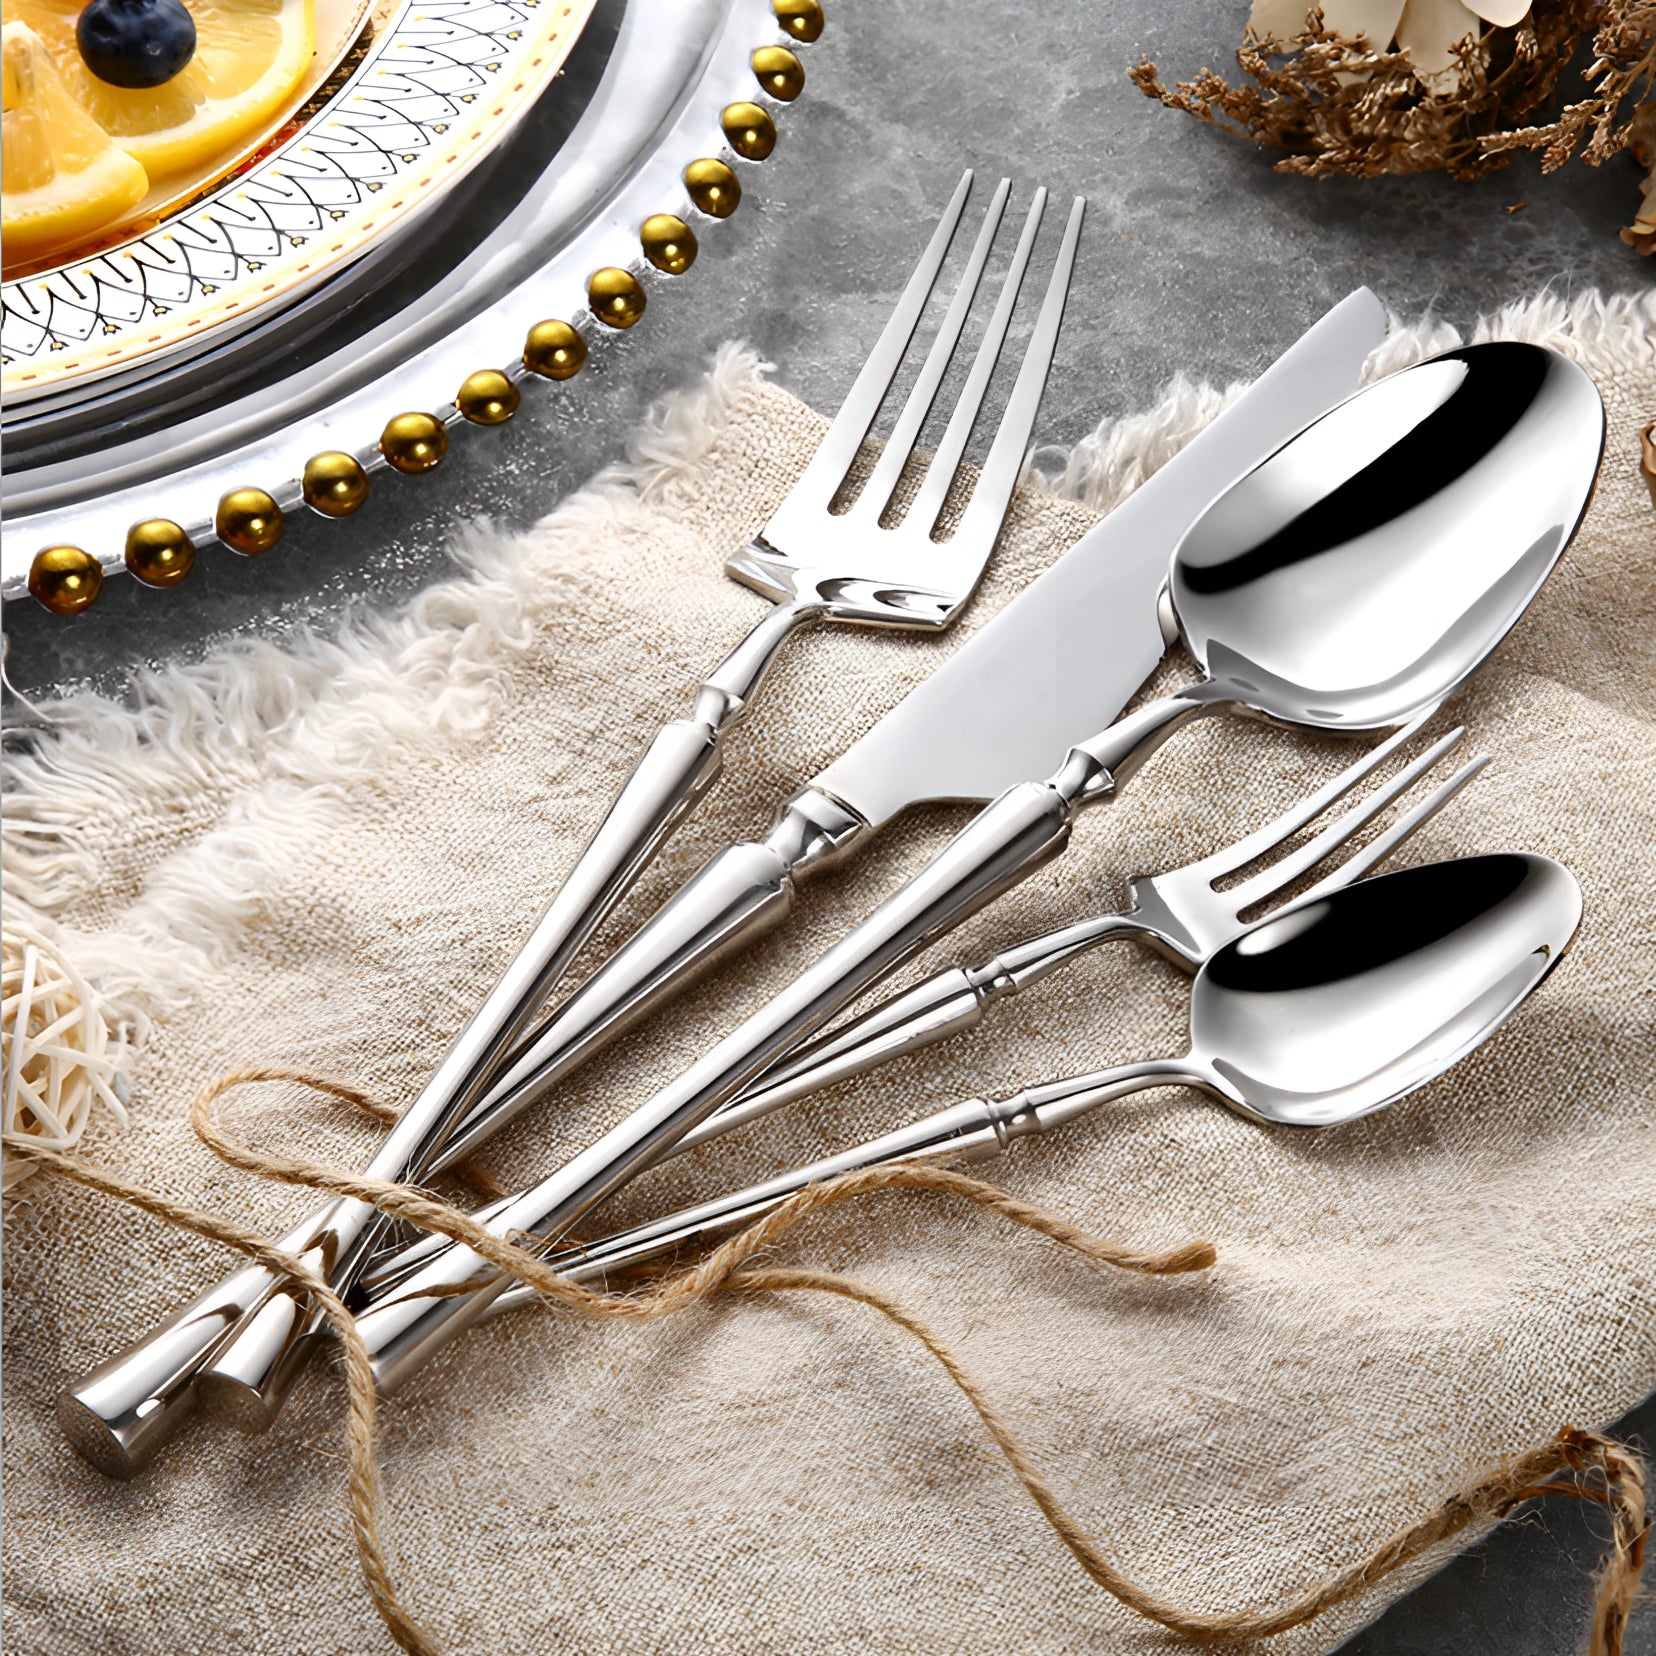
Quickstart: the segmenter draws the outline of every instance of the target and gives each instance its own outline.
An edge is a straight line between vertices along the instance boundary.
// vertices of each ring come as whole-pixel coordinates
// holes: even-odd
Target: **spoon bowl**
[[[1567,545],[1588,505],[1602,455],[1605,427],[1602,401],[1589,375],[1558,352],[1519,342],[1494,342],[1447,352],[1369,385],[1293,438],[1217,498],[1184,536],[1173,561],[1168,592],[1186,644],[1211,681],[1206,699],[1223,699],[1292,724],[1356,731],[1397,724],[1450,694],[1480,666],[1516,623]]]
[[[1195,980],[1191,1012],[1192,1064],[1202,1080],[1231,1106],[1258,1119],[1289,1125],[1326,1126],[1373,1112],[1425,1084],[1490,1036],[1557,963],[1579,924],[1583,902],[1575,877],[1556,860],[1528,853],[1502,853],[1427,864],[1366,880],[1268,919],[1212,956]]]

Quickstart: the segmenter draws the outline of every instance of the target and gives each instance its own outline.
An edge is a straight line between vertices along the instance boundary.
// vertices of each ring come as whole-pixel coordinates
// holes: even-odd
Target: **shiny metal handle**
[[[676,1156],[790,1103],[972,1027],[981,1020],[987,997],[966,968],[949,967],[800,1050],[687,1133],[670,1151]]]
[[[782,644],[795,628],[821,611],[813,601],[773,606],[701,687],[693,717],[661,731],[529,939],[368,1166],[369,1176],[397,1180],[424,1177],[454,1127],[482,1098],[492,1076],[563,976],[582,945],[719,773],[721,736],[742,716]],[[76,1452],[110,1475],[129,1477],[149,1461],[194,1407],[193,1386],[202,1381],[218,1406],[257,1428],[275,1417],[317,1331],[314,1315],[263,1270],[242,1270],[215,1287],[59,1395],[59,1421]],[[327,1204],[281,1240],[283,1245],[343,1288],[349,1285],[382,1224],[374,1208],[347,1201]]]
[[[501,1237],[524,1231],[552,1241],[800,1041],[824,1025],[856,995],[1064,848],[1075,804],[1098,774],[1097,764],[1078,753],[1060,780],[1020,785],[1000,797],[919,874],[794,982],[687,1071],[577,1157],[490,1221],[489,1229]],[[392,1299],[365,1312],[358,1322],[382,1388],[394,1391],[479,1315],[508,1284],[488,1262],[468,1248],[451,1246],[428,1262]]]
[[[846,1172],[906,1162],[986,1160],[1007,1148],[1015,1138],[1044,1132],[1102,1104],[1156,1086],[1205,1084],[1189,1060],[1132,1063],[1033,1089],[1003,1100],[970,1099],[852,1148],[755,1185],[554,1256],[550,1262],[571,1279],[585,1284],[603,1280],[610,1272],[649,1261],[691,1243],[707,1240],[755,1222],[799,1190]],[[536,1290],[516,1284],[493,1300],[486,1314],[490,1316],[534,1300]]]
[[[470,1115],[455,1130],[429,1171],[438,1171],[465,1157],[605,1045],[683,989],[718,960],[739,950],[781,922],[792,909],[797,878],[837,860],[872,831],[862,818],[826,794],[807,788],[783,806],[765,839],[727,848],[715,857],[561,1006],[504,1070]]]

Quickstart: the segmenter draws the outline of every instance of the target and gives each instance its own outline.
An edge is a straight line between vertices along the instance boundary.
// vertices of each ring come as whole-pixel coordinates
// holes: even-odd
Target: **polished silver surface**
[[[1104,1104],[1156,1086],[1197,1086],[1253,1119],[1296,1127],[1328,1127],[1383,1109],[1437,1078],[1490,1037],[1559,962],[1580,921],[1583,900],[1574,875],[1551,858],[1509,852],[1427,864],[1342,888],[1308,893],[1281,915],[1255,924],[1218,950],[1199,970],[1192,990],[1191,1050],[1184,1058],[1124,1065],[1045,1085],[1002,1100],[971,1099],[805,1167],[559,1255],[551,1261],[578,1282],[601,1282],[608,1274],[752,1222],[804,1187],[846,1172],[905,1161],[974,1161],[995,1155],[1016,1138],[1053,1129]],[[536,1292],[519,1285],[496,1298],[490,1314],[534,1301]]]
[[[529,1233],[554,1243],[569,1226],[903,961],[1065,848],[1077,810],[1109,796],[1177,729],[1199,715],[1245,711],[1315,728],[1347,730],[1407,722],[1463,684],[1516,624],[1581,520],[1595,480],[1604,436],[1603,406],[1589,377],[1568,359],[1539,347],[1499,343],[1447,353],[1356,394],[1241,478],[1197,520],[1174,556],[1169,583],[1180,623],[1209,676],[1183,691],[1150,704],[1075,749],[1051,779],[1010,788],[922,871],[773,1000],[598,1141],[490,1221],[495,1234]],[[358,1323],[381,1384],[393,1390],[479,1315],[506,1282],[473,1250],[451,1246],[408,1282],[398,1302],[367,1312]],[[1376,634],[1397,617],[1396,632],[1364,644],[1360,659],[1378,678],[1362,684],[1320,647],[1318,622],[1347,635],[1361,634],[1366,611]],[[1298,444],[1329,467],[1320,494],[1302,462]],[[1482,512],[1490,496],[1509,489],[1526,508]],[[1260,589],[1267,587],[1282,619],[1273,633]],[[1225,622],[1233,608],[1238,624],[1232,643]]]
[[[1366,358],[1385,336],[1385,311],[1373,294],[1360,288],[1307,331],[1227,410],[1006,607],[815,782],[785,803],[765,839],[729,848],[717,856],[563,1004],[503,1070],[497,1083],[451,1138],[442,1164],[462,1158],[614,1038],[696,978],[713,960],[744,945],[787,917],[799,879],[853,852],[873,828],[904,806],[934,798],[990,798],[1025,773],[1016,767],[1020,742],[1035,770],[1060,761],[1070,744],[1114,718],[1158,662],[1166,646],[1156,602],[1178,539],[1212,498],[1286,439],[1357,388]]]
[[[682,1153],[771,1111],[979,1024],[988,1008],[1042,981],[1105,942],[1126,938],[1144,942],[1191,972],[1243,928],[1240,917],[1264,902],[1280,901],[1291,888],[1341,851],[1440,762],[1464,735],[1464,728],[1453,729],[1320,831],[1249,878],[1219,892],[1215,884],[1281,847],[1383,766],[1426,722],[1425,717],[1400,730],[1286,813],[1229,847],[1174,871],[1128,878],[1129,902],[1124,911],[1090,917],[1010,947],[974,967],[948,967],[798,1051],[680,1140],[673,1153]],[[1321,877],[1302,899],[1344,888],[1378,866],[1446,805],[1488,762],[1482,755],[1457,770],[1420,802]]]
[[[1208,857],[1172,871],[1130,878],[1127,910],[1086,919],[1011,947],[978,967],[948,967],[798,1051],[667,1149],[675,1157],[778,1108],[977,1025],[988,1007],[1051,975],[1102,943],[1124,938],[1146,942],[1191,972],[1244,929],[1240,916],[1263,902],[1282,899],[1296,883],[1318,870],[1434,769],[1465,735],[1460,727],[1446,734],[1313,836],[1243,882],[1219,893],[1215,884],[1283,846],[1377,772],[1420,732],[1424,718],[1394,734],[1272,822]],[[1417,804],[1333,867],[1295,901],[1341,889],[1377,867],[1448,803],[1487,762],[1482,756],[1463,766]],[[432,1233],[371,1263],[358,1280],[369,1302],[379,1298],[448,1244],[441,1234]],[[484,1224],[511,1203],[507,1196],[472,1215]]]
[[[980,414],[1024,281],[1047,194],[1038,188],[960,397],[917,499],[895,527],[880,523],[965,327],[1011,190],[1005,179],[995,189],[962,276],[874,473],[848,512],[829,510],[896,377],[936,285],[973,181],[965,172],[914,274],[817,453],[753,547],[731,563],[731,572],[779,601],[701,685],[691,716],[661,730],[525,945],[370,1164],[369,1176],[402,1180],[423,1176],[455,1124],[477,1104],[501,1061],[560,982],[579,949],[720,774],[723,739],[745,714],[786,637],[807,622],[829,620],[919,629],[946,627],[975,590],[991,553],[1028,445],[1054,352],[1076,255],[1083,203],[1075,201],[1010,395],[964,515],[946,541],[933,539],[939,514]],[[278,1411],[317,1323],[305,1304],[269,1277],[261,1289],[245,1272],[197,1300],[190,1313],[112,1360],[65,1398],[61,1412],[78,1448],[98,1438],[88,1410],[123,1438],[104,1458],[132,1465],[139,1442],[152,1454],[169,1422],[184,1418],[176,1393],[189,1383],[188,1345],[199,1342],[197,1385],[241,1418],[262,1426]],[[343,1289],[351,1283],[380,1220],[368,1204],[336,1200],[282,1242]],[[167,1406],[136,1413],[153,1400],[156,1349],[164,1352]]]

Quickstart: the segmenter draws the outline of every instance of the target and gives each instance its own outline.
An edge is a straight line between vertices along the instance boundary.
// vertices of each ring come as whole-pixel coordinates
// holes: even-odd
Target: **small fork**
[[[1130,877],[1127,909],[1086,919],[1014,946],[977,968],[947,967],[798,1051],[674,1144],[664,1161],[776,1109],[977,1025],[990,1005],[1040,981],[1107,940],[1135,937],[1191,973],[1260,917],[1242,918],[1263,902],[1310,901],[1355,882],[1377,867],[1445,806],[1489,762],[1486,754],[1467,762],[1423,800],[1301,893],[1292,892],[1297,883],[1329,861],[1440,763],[1466,732],[1455,727],[1308,841],[1222,894],[1215,886],[1285,844],[1383,767],[1433,716],[1435,709],[1401,729],[1270,823],[1206,858],[1162,874]],[[649,1225],[569,1255],[585,1272],[637,1262],[705,1232],[757,1216],[752,1190]],[[434,1233],[377,1260],[361,1279],[370,1303],[384,1297],[448,1241]],[[769,1205],[825,1173],[823,1163],[760,1186]],[[472,1215],[482,1224],[512,1204],[509,1196]],[[533,1292],[509,1289],[496,1304],[517,1304]]]
[[[1211,856],[1159,875],[1130,877],[1127,909],[1086,919],[1011,947],[980,966],[946,968],[801,1049],[678,1141],[681,1152],[796,1099],[976,1025],[990,1005],[1041,981],[1104,942],[1131,937],[1146,943],[1190,973],[1262,915],[1243,920],[1248,911],[1288,893],[1424,777],[1463,738],[1464,726],[1448,732],[1372,793],[1294,850],[1223,893],[1216,885],[1279,848],[1383,766],[1433,716],[1435,709],[1399,730],[1281,816]],[[1306,901],[1351,884],[1388,857],[1446,804],[1489,760],[1484,754],[1465,764],[1408,813],[1292,900]]]

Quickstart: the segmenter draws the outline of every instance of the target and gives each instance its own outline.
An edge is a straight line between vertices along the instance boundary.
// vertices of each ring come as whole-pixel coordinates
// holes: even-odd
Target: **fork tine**
[[[985,556],[998,535],[1010,498],[1022,469],[1037,411],[1053,357],[1071,279],[1085,203],[1083,197],[1074,198],[1060,249],[1021,367],[989,454],[983,465],[955,538],[981,545]],[[940,475],[943,468],[934,466],[932,475]]]
[[[1309,901],[1353,883],[1387,858],[1440,810],[1479,772],[1489,763],[1489,755],[1483,754],[1470,761],[1433,792],[1428,798],[1306,892],[1300,901]]]
[[[906,521],[928,536],[935,524],[982,405],[989,382],[1003,346],[1047,200],[1046,188],[1035,190],[1026,221],[991,318],[980,343],[967,380]]]
[[[1225,894],[1239,913],[1290,884],[1314,867],[1384,811],[1442,758],[1465,735],[1464,727],[1457,727],[1432,745],[1383,786],[1334,821],[1297,850]]]
[[[974,174],[966,169],[925,250],[874,347],[857,376],[840,409],[789,497],[794,503],[809,489],[825,509],[844,479],[907,352],[914,331],[923,312],[963,212]]]
[[[850,511],[878,517],[888,504],[928,414],[957,345],[976,293],[1009,196],[1011,179],[1003,178],[997,187],[970,256],[938,332],[873,471]]]
[[[1294,805],[1287,812],[1239,840],[1188,866],[1186,872],[1215,882],[1276,848],[1349,792],[1380,766],[1436,715],[1434,706],[1374,747],[1323,786]]]

